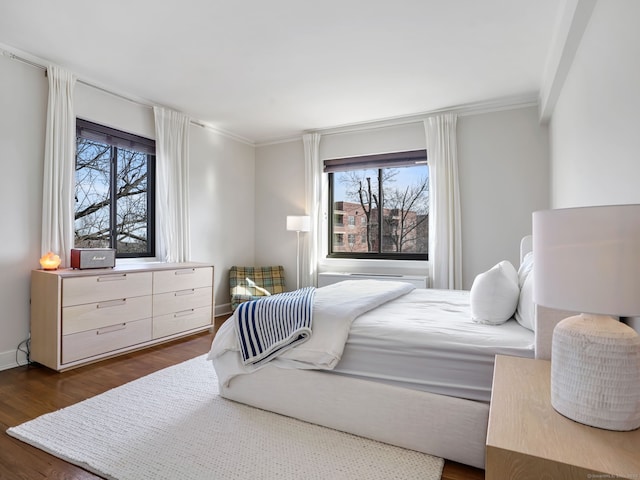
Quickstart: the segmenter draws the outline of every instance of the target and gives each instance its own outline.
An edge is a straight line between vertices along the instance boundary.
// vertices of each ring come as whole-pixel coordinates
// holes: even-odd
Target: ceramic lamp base
[[[609,316],[581,314],[561,321],[554,330],[552,344],[551,371],[551,402],[554,409],[563,415],[577,422],[599,428],[618,431],[628,431],[640,428],[640,336],[634,330]]]

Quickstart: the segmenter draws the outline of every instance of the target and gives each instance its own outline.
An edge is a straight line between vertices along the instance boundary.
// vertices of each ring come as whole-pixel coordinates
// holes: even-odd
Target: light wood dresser
[[[213,324],[213,265],[197,263],[153,263],[107,269],[80,270],[64,269],[52,271],[33,270],[31,277],[31,360],[56,370],[61,371],[95,361],[209,329]]]
[[[618,478],[623,479],[640,479],[640,429],[629,432],[610,431],[579,424],[555,412],[550,401],[550,362],[546,361],[497,355],[496,359],[487,438],[485,480],[594,479]]]

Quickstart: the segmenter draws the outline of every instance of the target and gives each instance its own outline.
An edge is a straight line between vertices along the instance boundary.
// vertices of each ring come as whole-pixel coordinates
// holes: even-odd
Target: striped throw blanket
[[[313,303],[315,292],[315,287],[307,287],[291,292],[287,292],[265,297],[258,300],[241,303],[235,312],[236,330],[238,336],[242,358],[244,365],[257,365],[265,362],[275,357],[296,345],[308,340],[311,334]]]

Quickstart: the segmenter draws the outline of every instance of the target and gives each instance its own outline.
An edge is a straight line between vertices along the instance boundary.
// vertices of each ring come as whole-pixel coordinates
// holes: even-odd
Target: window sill
[[[163,263],[155,257],[141,257],[137,258],[126,258],[116,259],[116,265],[119,266],[135,265],[146,264],[159,263]]]

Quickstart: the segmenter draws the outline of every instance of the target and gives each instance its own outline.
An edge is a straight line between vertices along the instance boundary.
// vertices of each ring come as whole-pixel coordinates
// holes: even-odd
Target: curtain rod
[[[123,94],[111,91],[103,87],[99,86],[78,78],[77,82],[103,92],[142,106],[149,108],[153,108],[154,104],[147,101],[132,98]],[[47,76],[47,66],[37,62],[25,58],[3,49],[1,53],[4,56],[39,69],[44,70],[45,76]]]
[[[148,101],[134,98],[108,89],[81,79],[77,79],[77,82],[89,87],[132,103],[151,109],[156,105]],[[207,124],[199,120],[189,117],[191,124],[202,128],[210,130],[216,133],[248,145],[255,146],[255,143],[251,140],[236,134],[218,128]],[[0,44],[0,55],[1,55],[39,69],[44,70],[46,77],[47,73],[47,66],[39,62],[30,60],[21,56],[15,54],[5,49]],[[158,104],[157,106],[164,108],[168,108]]]

